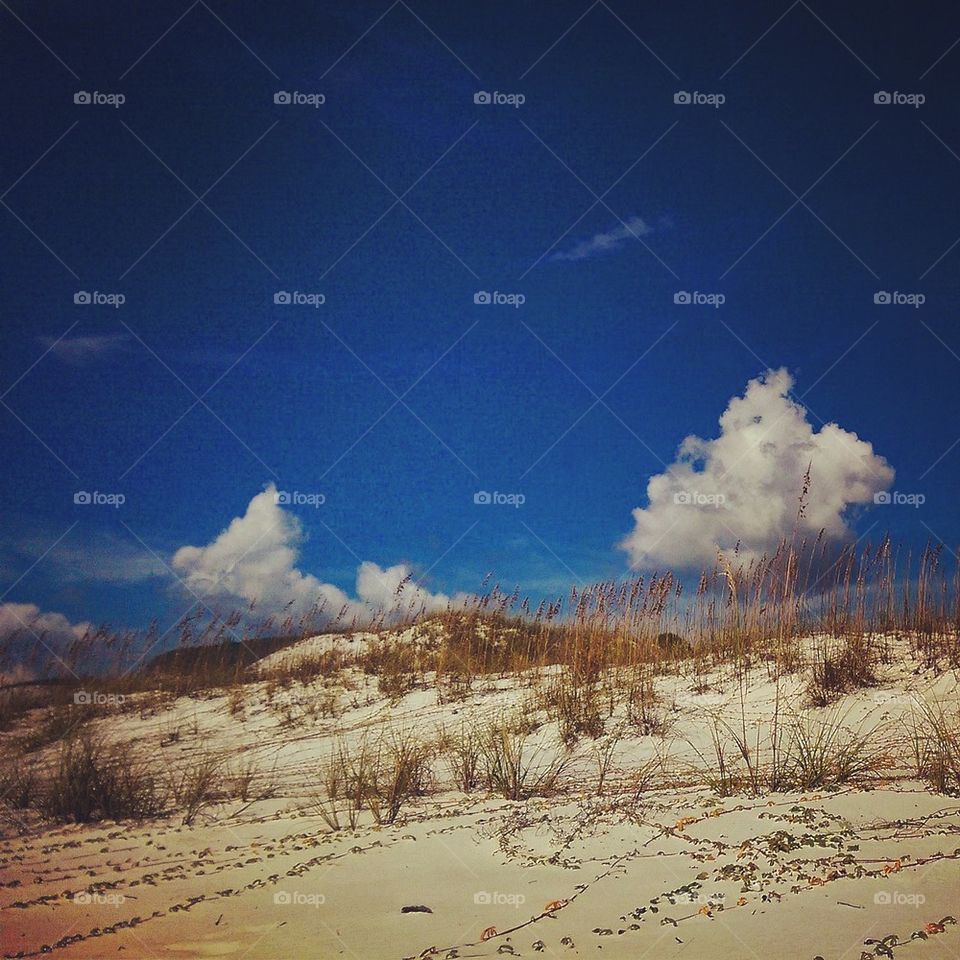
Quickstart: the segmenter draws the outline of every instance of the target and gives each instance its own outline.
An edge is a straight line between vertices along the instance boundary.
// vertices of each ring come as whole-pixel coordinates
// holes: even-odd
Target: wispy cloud
[[[605,232],[596,234],[591,238],[580,241],[568,250],[555,252],[549,259],[553,261],[579,261],[615,251],[628,239],[641,237],[652,232],[653,228],[646,224],[642,218],[634,216]]]
[[[109,532],[85,532],[82,538],[77,534],[57,541],[57,529],[44,526],[31,535],[22,537],[0,548],[0,572],[22,570],[23,564],[41,561],[54,568],[56,577],[61,583],[81,583],[134,584],[170,575],[162,560],[134,541],[132,537],[124,538]]]
[[[70,337],[57,340],[49,337],[40,337],[40,342],[57,358],[71,365],[81,365],[97,360],[125,349],[129,342],[129,335],[124,333],[114,334]]]

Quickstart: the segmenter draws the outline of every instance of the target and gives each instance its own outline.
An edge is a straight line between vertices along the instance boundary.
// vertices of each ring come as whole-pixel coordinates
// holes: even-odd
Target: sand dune
[[[4,957],[230,957],[252,960],[308,956],[363,958],[537,956],[760,958],[957,957],[960,944],[960,802],[910,778],[906,718],[919,697],[957,697],[955,674],[926,672],[894,656],[877,683],[819,711],[805,708],[802,672],[777,685],[758,667],[741,683],[720,668],[695,688],[684,670],[655,680],[664,729],[652,737],[622,730],[602,794],[596,784],[597,743],[585,737],[575,745],[554,794],[512,802],[481,788],[469,794],[454,790],[444,757],[434,759],[431,790],[404,804],[395,822],[379,824],[364,810],[355,829],[331,830],[316,809],[317,769],[338,741],[358,750],[364,739],[402,729],[430,742],[462,724],[477,728],[505,711],[536,718],[528,678],[495,678],[456,703],[440,703],[435,688],[416,689],[394,702],[379,695],[373,679],[357,674],[335,691],[336,716],[309,716],[308,703],[331,692],[329,680],[269,692],[267,679],[249,684],[242,712],[232,711],[226,694],[148,706],[95,721],[105,734],[132,742],[139,753],[171,764],[197,753],[257,764],[251,794],[269,785],[271,797],[211,803],[188,827],[175,817],[130,824],[49,825],[19,814],[5,818],[0,849],[0,932]],[[763,737],[777,695],[808,719],[833,718],[850,730],[874,730],[870,747],[886,757],[883,767],[828,789],[723,795],[696,773],[710,753],[710,722],[719,715]],[[555,723],[540,717],[530,743],[545,746],[542,763],[562,752]],[[341,636],[304,642],[303,655],[352,641]],[[262,676],[298,651],[291,647],[259,665]]]

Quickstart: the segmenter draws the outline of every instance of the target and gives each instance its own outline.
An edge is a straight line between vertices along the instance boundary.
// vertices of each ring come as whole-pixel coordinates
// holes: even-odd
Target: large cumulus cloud
[[[620,542],[634,567],[692,569],[713,565],[719,551],[730,553],[739,542],[743,562],[774,551],[781,538],[790,536],[796,523],[799,535],[816,537],[821,529],[829,541],[842,541],[850,535],[849,511],[857,505],[873,503],[874,494],[890,487],[895,473],[883,457],[875,453],[871,444],[832,422],[816,431],[807,418],[807,410],[789,397],[794,381],[786,369],[771,370],[748,383],[744,395],[732,398],[720,419],[720,434],[712,440],[690,435],[681,443],[676,460],[662,473],[651,477],[647,487],[647,506],[633,509],[634,529]],[[809,464],[812,481],[804,514],[798,521],[799,499]]]

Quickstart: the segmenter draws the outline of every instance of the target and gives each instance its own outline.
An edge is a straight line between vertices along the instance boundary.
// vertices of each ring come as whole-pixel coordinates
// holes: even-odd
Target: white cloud
[[[616,250],[626,239],[640,237],[653,231],[640,217],[635,216],[606,232],[596,234],[591,238],[579,242],[568,250],[555,252],[549,259],[553,261],[576,261],[586,259]]]
[[[650,478],[647,488],[648,506],[633,509],[634,529],[621,543],[634,567],[700,568],[713,565],[719,549],[729,554],[739,541],[741,559],[745,562],[775,550],[782,537],[790,537],[795,526],[804,477],[809,463],[812,481],[804,517],[798,522],[798,535],[816,537],[822,528],[828,541],[842,541],[850,536],[848,508],[873,502],[874,494],[890,487],[895,473],[884,458],[875,453],[871,444],[832,422],[816,431],[807,419],[806,410],[788,397],[795,381],[784,368],[750,381],[743,396],[732,398],[720,420],[720,435],[711,440],[689,435],[679,447],[677,459],[662,473]]]
[[[399,564],[385,568],[367,560],[358,567],[354,598],[333,584],[325,583],[297,568],[298,549],[304,535],[298,519],[276,502],[276,487],[271,484],[263,491],[252,498],[243,517],[237,517],[212,541],[204,547],[184,546],[173,555],[172,566],[190,590],[205,598],[240,599],[270,608],[294,608],[305,613],[323,602],[325,613],[335,617],[346,607],[346,619],[363,619],[380,612],[394,610],[417,614],[422,606],[430,611],[446,608],[450,599],[442,594],[431,594],[409,581],[413,571],[407,564]]]
[[[93,628],[88,622],[73,624],[62,613],[41,611],[35,604],[7,602],[0,605],[0,682],[12,682],[37,676],[64,673],[66,669],[64,662],[70,662],[69,646],[82,638]]]

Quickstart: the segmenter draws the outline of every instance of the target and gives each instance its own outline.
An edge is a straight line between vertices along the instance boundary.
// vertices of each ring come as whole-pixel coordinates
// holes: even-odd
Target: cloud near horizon
[[[740,542],[739,557],[744,563],[775,551],[782,538],[790,536],[796,522],[799,536],[816,537],[822,529],[828,541],[842,542],[852,535],[846,518],[851,507],[873,503],[874,494],[887,489],[893,483],[894,471],[869,443],[832,422],[815,431],[804,407],[789,397],[795,380],[784,367],[749,381],[743,396],[732,397],[719,421],[720,435],[708,440],[692,435],[682,441],[675,461],[647,483],[648,506],[633,509],[634,528],[620,543],[634,568],[698,569],[712,567],[720,551],[729,555]],[[799,501],[808,464],[812,474],[805,516],[797,522]]]
[[[0,683],[8,683],[31,679],[51,673],[58,674],[66,669],[63,662],[68,656],[68,648],[75,641],[81,639],[93,628],[89,622],[73,624],[61,613],[41,610],[36,604],[7,602],[0,604]]]
[[[345,609],[345,620],[361,620],[392,610],[416,613],[422,608],[431,611],[446,609],[451,599],[442,593],[433,594],[408,581],[398,599],[396,590],[413,574],[412,568],[403,563],[384,568],[371,561],[362,561],[357,570],[354,598],[333,584],[325,583],[298,568],[299,548],[304,536],[299,520],[277,503],[277,488],[272,483],[250,501],[243,516],[234,518],[218,536],[205,546],[183,546],[172,557],[172,567],[190,590],[205,598],[240,599],[270,608],[291,608],[305,613],[323,602],[325,613],[335,618]]]
[[[578,261],[614,251],[628,238],[636,238],[651,233],[652,229],[642,218],[634,216],[606,232],[596,234],[590,238],[579,242],[566,251],[558,251],[548,258],[552,261]]]

